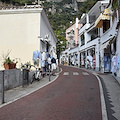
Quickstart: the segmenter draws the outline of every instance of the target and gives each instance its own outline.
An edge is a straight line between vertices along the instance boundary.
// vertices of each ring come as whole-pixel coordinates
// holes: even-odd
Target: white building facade
[[[89,68],[87,67],[92,68],[93,68],[97,70],[97,71],[100,70],[100,54],[99,52],[100,42],[99,29],[95,27],[95,22],[97,18],[100,14],[100,10],[97,8],[100,8],[101,5],[107,6],[109,2],[107,1],[98,1],[91,9],[87,14],[83,14],[79,23],[84,25],[79,29],[79,55],[80,53],[79,58],[79,66],[82,67]],[[94,64],[93,62],[94,60]]]
[[[110,73],[114,73],[112,74],[120,78],[120,46],[119,48],[120,42],[120,10],[118,6],[116,6],[116,10],[112,8],[112,4],[118,1],[112,0],[105,0],[103,1],[98,1],[91,9],[87,14],[83,14],[79,22],[79,24],[83,24],[82,25],[79,30],[79,36],[78,34],[79,41],[79,45],[78,49],[76,48],[69,50],[69,56],[68,56],[70,59],[70,50],[71,52],[72,53],[77,53],[78,55],[78,66],[81,67],[94,69],[97,71],[105,72]],[[73,58],[75,57],[75,54],[72,54]],[[114,56],[115,54],[115,58]]]
[[[6,53],[9,49],[11,51],[10,55],[9,55],[11,59],[18,58],[20,58],[20,61],[18,61],[18,67],[20,67],[20,64],[23,63],[23,64],[30,61],[32,65],[33,61],[32,60],[33,51],[37,50],[41,52],[52,52],[50,51],[56,52],[56,44],[57,40],[51,27],[48,19],[43,8],[41,8],[34,6],[30,6],[20,9],[10,9],[0,10],[0,55],[2,52]],[[0,56],[0,69],[4,69],[2,67],[2,57]]]
[[[114,1],[111,0],[109,3],[109,4],[102,14],[100,15],[96,21],[96,28],[97,26],[100,30],[100,54],[101,58],[100,59],[101,64],[100,68],[101,66],[101,71],[103,72],[107,72],[112,73],[116,76],[120,77],[120,68],[119,70],[120,66],[119,64],[120,60],[120,51],[119,47],[120,41],[119,37],[120,39],[119,33],[120,35],[119,29],[119,25],[120,21],[119,18],[120,14],[119,13],[119,9],[116,9],[116,10],[112,8],[112,3],[116,1],[112,0]]]

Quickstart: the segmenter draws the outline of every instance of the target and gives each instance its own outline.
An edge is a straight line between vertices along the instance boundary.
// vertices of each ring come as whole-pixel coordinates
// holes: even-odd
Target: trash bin
[[[23,88],[25,84],[26,83],[29,85],[29,70],[25,68],[23,70]],[[28,82],[26,82],[26,81],[27,81]]]

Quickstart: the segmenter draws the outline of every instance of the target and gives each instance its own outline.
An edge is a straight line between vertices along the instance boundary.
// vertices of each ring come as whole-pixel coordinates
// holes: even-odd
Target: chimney
[[[76,17],[76,29],[78,29],[78,17]]]

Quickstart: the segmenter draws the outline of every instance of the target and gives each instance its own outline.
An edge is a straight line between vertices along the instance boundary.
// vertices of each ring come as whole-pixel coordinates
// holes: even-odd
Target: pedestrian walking
[[[48,70],[51,70],[51,58],[49,53],[49,56],[47,60],[48,66]]]
[[[53,57],[51,60],[52,66],[51,64],[52,71],[52,75],[55,76],[56,64],[56,59]]]
[[[113,74],[116,76],[116,72],[117,66],[116,57],[115,53],[113,53],[112,62],[112,71],[111,69],[112,73]]]
[[[96,66],[96,59],[94,55],[93,60],[93,70],[95,70]]]

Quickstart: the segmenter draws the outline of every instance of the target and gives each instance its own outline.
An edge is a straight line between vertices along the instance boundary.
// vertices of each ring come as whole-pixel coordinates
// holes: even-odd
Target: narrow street
[[[42,88],[35,92],[16,101],[1,108],[0,109],[0,120],[102,120],[101,105],[100,98],[100,94],[98,81],[96,77],[90,73],[87,72],[76,68],[66,66],[62,66],[62,71],[56,81]]]

